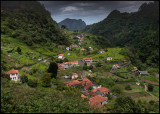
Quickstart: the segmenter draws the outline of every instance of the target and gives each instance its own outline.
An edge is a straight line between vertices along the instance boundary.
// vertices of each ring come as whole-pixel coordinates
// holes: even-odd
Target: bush
[[[131,86],[129,85],[128,84],[125,88],[125,90],[132,90]]]
[[[34,88],[37,87],[38,83],[39,82],[35,79],[29,79],[27,83],[28,85],[29,86]]]
[[[51,75],[53,74],[49,73],[45,73],[41,76],[40,81],[42,86],[45,87],[50,87],[51,83]]]
[[[26,75],[22,75],[20,78],[20,81],[23,83],[27,83],[28,81],[28,77]]]
[[[112,89],[112,93],[113,92],[116,94],[120,95],[122,93],[122,89],[118,86],[116,86]]]
[[[148,85],[148,89],[149,91],[153,91],[154,87],[153,85],[149,84]]]

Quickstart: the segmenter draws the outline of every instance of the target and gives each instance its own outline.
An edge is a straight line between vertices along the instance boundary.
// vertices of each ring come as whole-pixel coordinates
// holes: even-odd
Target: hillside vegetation
[[[131,13],[121,13],[120,11],[116,10],[112,11],[108,16],[108,17],[101,21],[92,25],[86,26],[85,31],[93,34],[102,36],[104,36],[99,39],[106,41],[103,39],[106,39],[110,41],[113,46],[127,46],[126,50],[127,54],[130,58],[134,65],[135,65],[142,69],[143,68],[145,69],[146,66],[158,67],[159,65],[159,3],[158,1],[156,2],[150,3],[146,3],[142,4],[137,12]]]

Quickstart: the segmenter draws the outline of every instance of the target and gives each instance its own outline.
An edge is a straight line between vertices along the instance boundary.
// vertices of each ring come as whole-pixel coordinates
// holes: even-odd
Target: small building
[[[78,42],[79,41],[80,42],[84,41],[84,38],[83,37],[79,38]]]
[[[77,48],[79,46],[77,45],[70,45],[70,48]]]
[[[79,50],[81,51],[85,51],[85,49],[83,48],[81,49]]]
[[[137,67],[135,67],[130,71],[134,72],[138,71]]]
[[[71,65],[74,66],[78,65],[78,61],[77,61],[70,62]]]
[[[139,74],[142,75],[149,75],[147,71],[139,71]]]
[[[9,75],[10,75],[10,79],[16,81],[20,80],[19,71],[14,69],[12,69],[6,73]]]
[[[78,78],[78,74],[76,73],[72,73],[71,78],[73,79]]]
[[[98,108],[102,108],[104,104],[107,104],[107,100],[108,98],[100,96],[101,95],[97,95],[95,96],[90,98],[89,101],[91,107]]]
[[[104,97],[108,94],[109,94],[110,90],[104,87],[100,87],[102,88],[93,89],[92,92],[96,92],[95,93]]]
[[[86,62],[91,62],[92,64],[92,58],[88,57],[83,58],[83,61]]]
[[[112,66],[112,69],[119,69],[121,67],[117,64],[116,64]]]
[[[65,59],[64,54],[59,54],[58,57],[58,59],[62,59],[63,61],[64,57]]]
[[[65,49],[69,51],[70,48],[69,47],[65,47],[67,48]]]
[[[140,85],[140,83],[138,82],[136,82],[136,85]]]
[[[100,50],[99,53],[101,54],[106,52],[104,50]]]
[[[81,85],[81,84],[82,83],[77,80],[72,80],[74,81],[64,82],[64,83],[69,86],[75,87]]]
[[[81,94],[82,99],[83,98],[85,98],[88,97],[83,94]]]
[[[107,60],[112,60],[112,57],[107,57]]]
[[[93,48],[91,47],[88,48],[91,50],[93,50]]]

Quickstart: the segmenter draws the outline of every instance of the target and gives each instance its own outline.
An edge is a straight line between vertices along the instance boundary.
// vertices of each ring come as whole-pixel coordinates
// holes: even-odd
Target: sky
[[[121,12],[134,12],[138,11],[138,10],[141,5],[142,4],[146,2],[147,3],[152,2],[150,1],[39,1],[40,3],[44,4],[45,8],[50,12],[53,19],[54,20],[58,23],[67,18],[74,19],[81,19],[88,25],[101,21],[109,15],[111,11],[115,10],[119,10]]]

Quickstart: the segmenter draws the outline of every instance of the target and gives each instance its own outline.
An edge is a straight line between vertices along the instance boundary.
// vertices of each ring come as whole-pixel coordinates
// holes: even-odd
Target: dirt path
[[[147,89],[147,85],[144,83],[145,88],[144,88],[146,93],[147,93],[153,97],[155,97],[153,98],[157,100],[155,101],[159,101],[159,98],[154,95],[146,90],[149,90]]]

